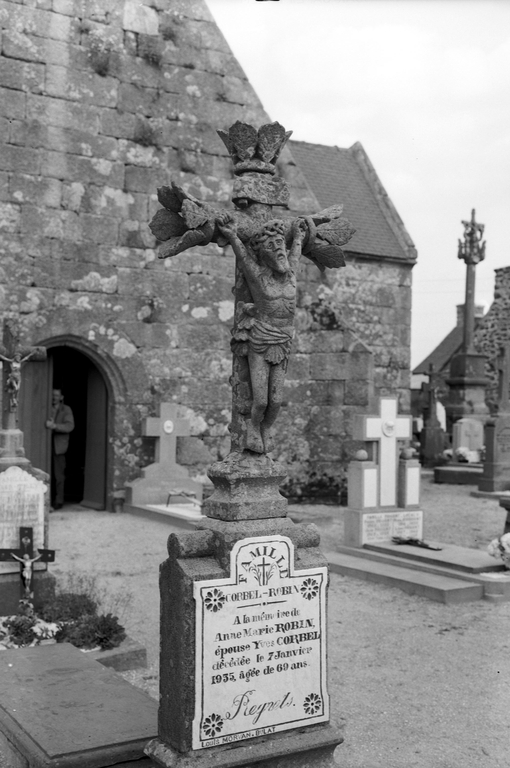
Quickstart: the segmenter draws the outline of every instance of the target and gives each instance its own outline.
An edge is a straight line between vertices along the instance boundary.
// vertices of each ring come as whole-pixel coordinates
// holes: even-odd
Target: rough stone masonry
[[[232,178],[228,153],[215,131],[238,120],[261,124],[269,118],[202,0],[154,0],[145,4],[131,0],[2,0],[0,7],[1,37],[0,74],[0,313],[19,320],[23,343],[46,346],[49,356],[70,347],[87,357],[99,371],[108,389],[107,503],[153,459],[150,440],[142,438],[142,418],[157,413],[160,401],[182,404],[192,425],[191,436],[179,438],[178,457],[200,480],[210,462],[224,458],[229,448],[230,395],[228,382],[231,371],[229,344],[234,305],[231,291],[234,263],[232,252],[213,244],[160,263],[155,256],[156,241],[146,226],[158,207],[154,189],[174,179],[185,190],[203,200],[228,201]],[[352,416],[366,408],[372,381],[376,391],[399,393],[404,411],[409,398],[409,369],[411,269],[415,255],[378,258],[376,236],[374,249],[351,246],[343,276],[318,272],[312,264],[302,267],[298,289],[297,334],[291,355],[275,453],[288,466],[287,492],[338,494],[352,448]],[[305,215],[322,208],[290,150],[285,148],[277,166],[290,186],[289,215]],[[370,204],[384,206],[388,198],[380,185]],[[369,197],[371,171],[365,168],[366,184],[358,193]]]

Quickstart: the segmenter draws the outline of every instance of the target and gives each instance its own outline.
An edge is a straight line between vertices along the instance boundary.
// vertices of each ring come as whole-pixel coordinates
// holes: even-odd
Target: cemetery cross
[[[235,209],[227,212],[195,198],[174,183],[158,189],[158,200],[164,207],[158,211],[149,226],[157,239],[163,242],[159,249],[159,258],[172,257],[191,247],[214,242],[220,246],[231,245],[236,257],[235,310],[231,347],[234,355],[233,372],[233,410],[231,428],[233,450],[265,454],[272,450],[272,429],[282,401],[285,377],[294,331],[298,265],[302,254],[321,269],[342,267],[346,263],[340,246],[348,242],[355,231],[346,219],[341,218],[342,206],[333,206],[312,216],[281,219],[274,216],[273,206],[288,206],[289,191],[285,180],[274,177],[277,159],[291,134],[276,122],[264,125],[257,131],[253,126],[237,121],[227,132],[217,131],[233,159],[235,179],[232,198]]]
[[[172,534],[168,541],[169,557],[160,568],[161,622],[159,735],[144,750],[157,765],[167,768],[188,765],[190,750],[213,749],[212,761],[220,768],[230,765],[269,765],[277,762],[283,768],[301,765],[331,766],[333,750],[343,740],[329,723],[325,611],[328,570],[315,528],[296,524],[287,517],[287,501],[278,491],[286,472],[268,454],[272,449],[272,430],[279,412],[293,336],[299,263],[303,255],[321,269],[345,266],[342,246],[355,234],[351,224],[341,217],[342,206],[334,206],[310,216],[278,217],[273,207],[287,208],[290,195],[286,181],[275,176],[277,160],[291,134],[277,122],[258,128],[238,121],[226,131],[218,131],[235,165],[231,210],[200,201],[173,182],[157,190],[162,206],[149,225],[159,242],[159,258],[173,257],[195,246],[231,246],[235,256],[234,315],[231,344],[233,354],[231,452],[208,469],[215,489],[203,504],[204,517],[192,533]],[[307,660],[268,665],[272,654],[259,653],[262,631],[270,633],[275,648],[293,641]],[[231,640],[252,635],[258,638],[241,646]],[[255,623],[243,633],[236,625]],[[196,765],[206,764],[195,751]],[[277,659],[290,656],[279,649]],[[265,738],[246,745],[246,739]],[[315,726],[302,734],[301,727]]]
[[[14,558],[20,562],[20,574],[24,587],[25,597],[29,598],[33,596],[32,585],[32,566],[34,562],[39,561],[49,563],[55,562],[55,550],[37,548],[39,553],[34,559],[33,546],[33,529],[30,527],[19,527],[19,545],[18,549],[7,548],[5,549],[0,549],[0,561],[8,561]]]
[[[464,228],[464,240],[458,240],[458,258],[463,260],[466,264],[466,283],[465,294],[463,352],[473,352],[475,308],[475,266],[485,259],[485,241],[483,242],[484,225],[476,222],[475,217],[475,210],[473,209],[470,221],[462,221]]]
[[[379,478],[379,506],[395,506],[397,501],[396,477],[397,473],[397,440],[410,439],[412,435],[411,416],[397,416],[397,399],[393,397],[380,397],[380,412],[378,416],[372,415],[362,416],[360,421],[361,428],[357,430],[356,439],[378,442],[379,448],[378,452]]]
[[[19,341],[18,335],[11,320],[5,320],[3,331],[3,346],[0,346],[0,359],[3,363],[3,392],[7,397],[3,404],[2,428],[8,430],[16,429],[20,386],[21,382],[21,367],[23,363],[28,361],[41,362],[46,360],[47,355],[45,347],[38,347],[22,346]]]

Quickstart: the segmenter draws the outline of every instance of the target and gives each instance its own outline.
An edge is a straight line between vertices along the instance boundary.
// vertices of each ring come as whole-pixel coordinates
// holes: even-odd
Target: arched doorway
[[[73,410],[75,428],[71,434],[66,459],[65,503],[79,503],[92,509],[105,509],[107,504],[107,468],[108,454],[107,447],[109,400],[108,389],[102,372],[90,357],[72,346],[49,346],[46,363],[27,363],[24,367],[20,394],[19,425],[24,433],[25,453],[33,465],[51,474],[51,433],[44,426],[50,412],[52,388],[62,389],[65,403]]]

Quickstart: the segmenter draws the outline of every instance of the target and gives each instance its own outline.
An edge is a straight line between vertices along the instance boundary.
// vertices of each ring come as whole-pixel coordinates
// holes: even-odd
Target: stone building
[[[0,14],[2,28],[0,73],[0,314],[18,320],[23,341],[47,347],[48,363],[24,365],[20,419],[28,455],[38,467],[49,467],[49,436],[44,427],[52,385],[61,387],[77,421],[68,456],[67,497],[100,509],[109,504],[152,458],[152,441],[141,436],[142,417],[155,414],[161,401],[178,402],[191,425],[191,436],[179,439],[178,460],[202,478],[208,465],[229,451],[231,355],[229,349],[234,264],[232,254],[212,244],[160,262],[147,224],[157,209],[156,188],[172,179],[199,198],[229,207],[232,181],[231,161],[215,130],[241,120],[258,126],[270,120],[202,0],[34,0],[29,3],[4,0]],[[399,393],[403,410],[409,410],[409,370],[411,273],[416,251],[360,144],[348,150],[293,142],[282,154],[278,169],[291,185],[290,213],[310,213],[340,201],[358,232],[349,244],[346,269],[322,273],[310,264],[302,265],[296,340],[287,380],[288,398],[279,421],[277,456],[288,465],[288,494],[337,493],[343,483],[345,460],[355,446],[350,438],[352,414],[366,409],[371,390]]]

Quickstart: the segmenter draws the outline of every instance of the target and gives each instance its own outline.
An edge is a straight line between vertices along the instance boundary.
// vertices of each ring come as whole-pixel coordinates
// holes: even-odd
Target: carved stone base
[[[18,429],[2,429],[0,432],[0,464],[5,465],[13,465],[22,466],[31,462],[25,457],[23,445],[23,432]]]
[[[263,519],[279,517],[285,517],[287,512],[287,500],[279,493],[279,487],[286,477],[283,467],[265,454],[256,454],[248,451],[230,453],[224,461],[213,463],[208,473],[215,489],[213,493],[204,503],[202,512],[206,516],[227,521],[253,519]]]
[[[192,751],[184,754],[178,752],[157,738],[150,741],[144,751],[153,761],[155,765],[164,768],[189,768],[190,764],[198,768],[236,768],[240,766],[252,766],[252,768],[289,768],[333,768],[337,765],[334,759],[334,751],[343,741],[341,734],[330,725],[306,728],[299,732],[295,731],[247,741],[238,746],[215,747],[201,751]]]

